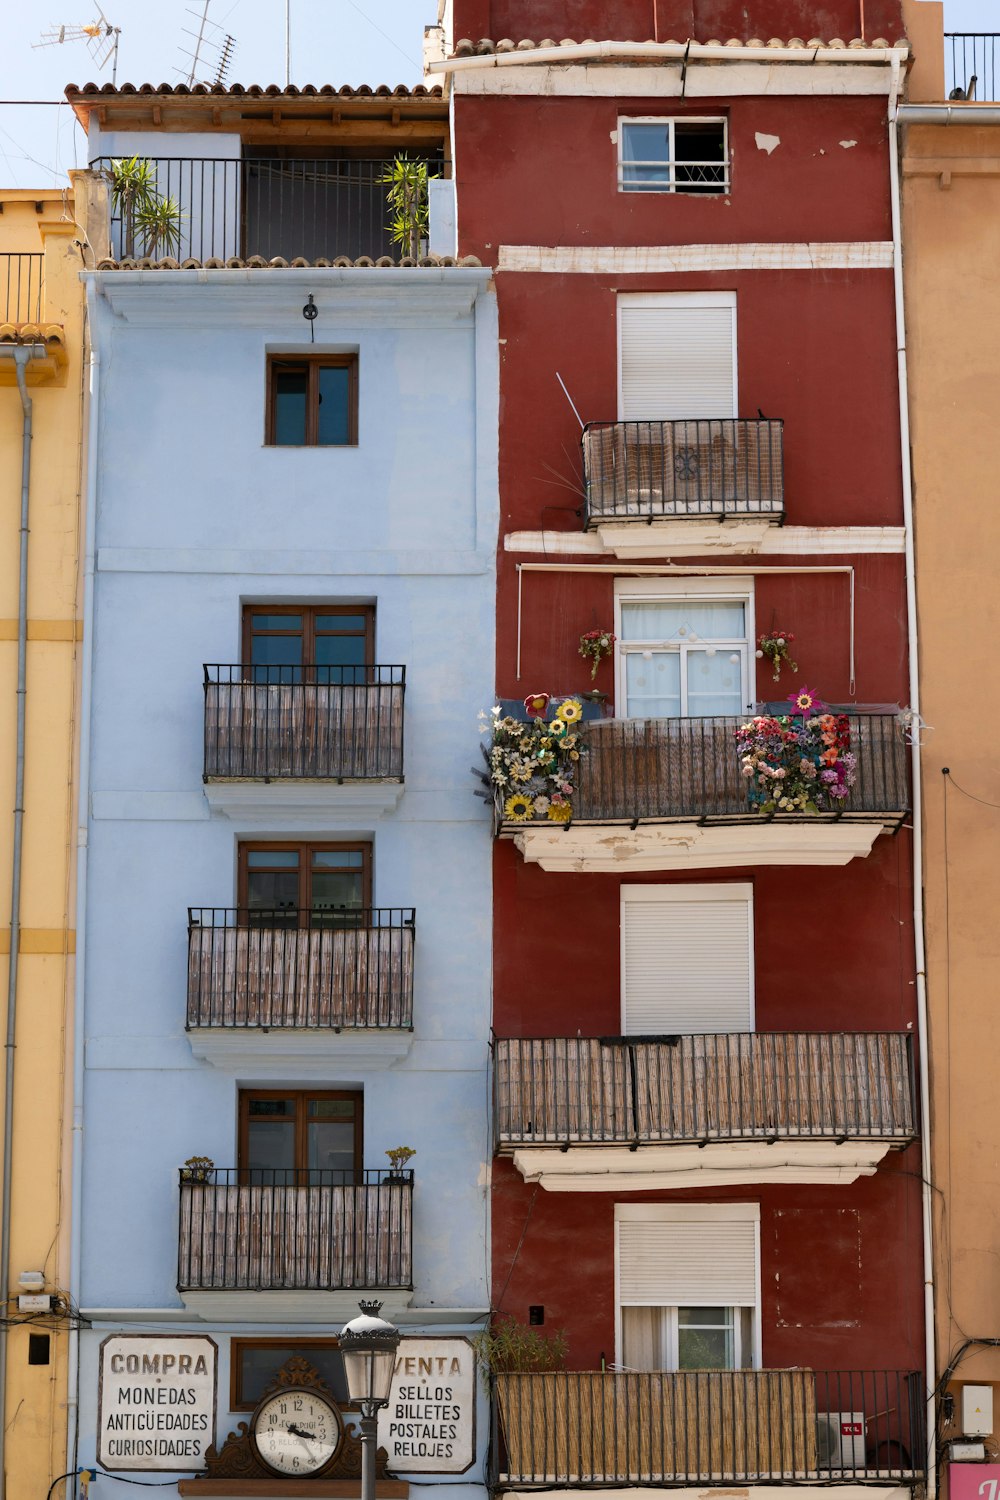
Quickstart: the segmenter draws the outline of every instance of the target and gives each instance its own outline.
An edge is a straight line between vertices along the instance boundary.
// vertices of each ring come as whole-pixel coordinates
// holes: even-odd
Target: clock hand
[[[319,1441],[316,1435],[306,1431],[292,1424],[288,1424],[286,1428],[290,1435],[306,1439],[310,1441]]]

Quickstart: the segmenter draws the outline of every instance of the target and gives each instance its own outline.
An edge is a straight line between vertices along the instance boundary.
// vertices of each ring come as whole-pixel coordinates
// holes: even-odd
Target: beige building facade
[[[84,333],[80,232],[75,221],[72,191],[0,191],[0,965],[5,1067],[0,1073],[9,1128],[2,1180],[5,1318],[0,1336],[4,1496],[44,1496],[67,1467],[67,1360],[73,1312],[69,1305],[69,1137],[75,935],[73,914],[79,569]],[[17,764],[23,753],[23,792]],[[20,580],[26,562],[26,596]],[[23,524],[27,481],[27,531]]]
[[[1000,36],[955,45],[942,35],[942,5],[935,0],[910,0],[908,29],[916,53],[906,104],[901,111],[903,244],[917,568],[924,790],[923,816],[935,1237],[937,1373],[941,1397],[938,1419],[942,1488],[957,1493],[982,1477],[963,1468],[957,1484],[949,1444],[965,1436],[984,1442],[980,1462],[1000,1461],[1000,1413],[1000,1333],[1000,1105],[992,1046],[1000,962],[1000,751],[997,734],[1000,525],[1000,103],[990,101],[993,50],[1000,57]],[[947,99],[957,88],[973,97]]]

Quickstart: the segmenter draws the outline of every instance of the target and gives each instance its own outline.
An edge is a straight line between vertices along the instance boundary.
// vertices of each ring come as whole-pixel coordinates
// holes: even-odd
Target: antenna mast
[[[193,39],[193,49],[181,48],[182,56],[189,59],[190,66],[184,65],[174,71],[184,77],[186,84],[190,87],[197,83],[211,83],[217,85],[225,83],[236,45],[235,39],[218,25],[209,19],[210,0],[204,0],[200,11],[190,9],[186,12],[196,23],[196,29],[182,28],[185,35]],[[214,77],[209,79],[207,72],[210,65],[205,55],[213,51],[217,54]]]
[[[88,23],[55,26],[41,34],[40,40],[31,45],[36,48],[58,45],[69,41],[84,40],[99,69],[103,69],[109,57],[112,59],[112,82],[116,87],[118,54],[121,29],[110,22],[99,5],[96,5],[98,19]]]

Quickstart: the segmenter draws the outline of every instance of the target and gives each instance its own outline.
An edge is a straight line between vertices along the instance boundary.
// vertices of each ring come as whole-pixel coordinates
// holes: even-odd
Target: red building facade
[[[566,815],[516,801],[517,778],[495,786],[493,1296],[496,1315],[566,1333],[568,1373],[499,1378],[498,1466],[501,1484],[757,1481],[916,1483],[924,1470],[922,1235],[907,750],[897,714],[907,700],[907,632],[887,110],[907,66],[899,1],[709,0],[455,0],[450,54],[459,250],[496,267],[501,337],[501,533],[498,557],[497,701],[533,735],[524,698],[549,693],[548,719],[568,697],[586,705]],[[833,709],[851,785],[830,796],[833,729],[822,708],[792,717],[766,764],[789,789],[811,755],[817,796],[784,809],[743,775],[743,724],[794,713],[786,698],[806,688]],[[592,629],[617,637],[592,678],[579,641]],[[757,638],[793,633],[778,683]]]

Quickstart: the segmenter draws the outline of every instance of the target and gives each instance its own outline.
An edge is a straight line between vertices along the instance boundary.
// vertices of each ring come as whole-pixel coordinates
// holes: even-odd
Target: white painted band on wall
[[[665,246],[534,246],[500,245],[497,271],[609,274],[671,273],[764,270],[892,270],[893,249],[891,240],[870,242],[833,242],[712,244]]]

